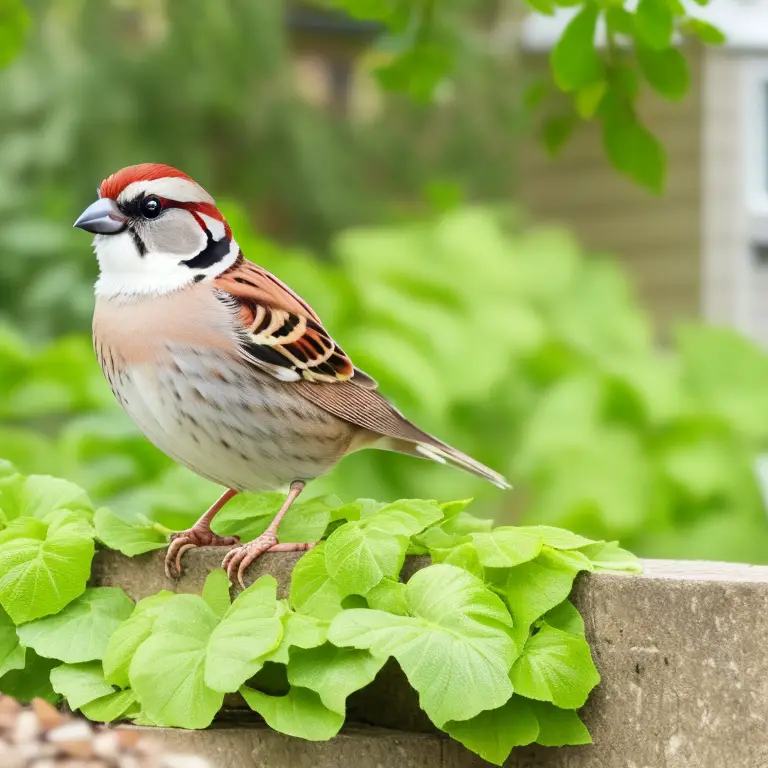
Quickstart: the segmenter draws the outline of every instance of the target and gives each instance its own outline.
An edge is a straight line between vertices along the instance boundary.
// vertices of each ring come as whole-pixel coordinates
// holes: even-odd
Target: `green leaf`
[[[369,607],[375,610],[380,610],[399,615],[408,615],[407,591],[406,584],[397,580],[388,578],[384,578],[381,582],[374,587],[365,594],[366,601]]]
[[[97,538],[109,548],[120,552],[131,557],[168,546],[168,538],[162,527],[142,515],[137,515],[133,523],[124,520],[107,508],[100,508],[95,513],[94,522]]]
[[[314,648],[323,644],[326,640],[329,623],[313,617],[291,611],[284,611],[281,617],[283,632],[279,647],[263,660],[283,664],[288,664],[290,656],[290,650],[294,647],[305,648]]]
[[[539,734],[535,741],[543,746],[558,747],[569,745],[580,745],[593,743],[590,734],[574,710],[559,708],[550,703],[531,700],[529,702],[531,710],[537,718],[539,726]]]
[[[590,3],[571,19],[551,53],[550,61],[556,83],[565,92],[576,91],[601,79],[603,68],[594,46],[595,31],[599,12],[598,6]]]
[[[376,657],[366,650],[342,648],[326,643],[320,647],[307,650],[299,650],[292,654],[288,667],[288,679],[291,685],[309,689],[318,693],[324,706],[343,715],[346,710],[346,698],[372,681],[386,661],[386,657]]]
[[[93,662],[73,664],[64,664],[52,670],[50,674],[50,678],[53,689],[66,698],[71,709],[75,710],[80,709],[83,705],[105,696],[113,694],[115,690],[105,681],[101,663]]]
[[[174,594],[168,591],[162,591],[138,602],[129,618],[116,628],[110,637],[103,659],[103,667],[106,680],[111,684],[125,689],[130,684],[128,675],[130,664],[137,649],[150,635],[155,621]]]
[[[608,29],[611,33],[625,35],[630,37],[634,35],[634,16],[622,6],[612,5],[605,11],[605,16]]]
[[[91,538],[79,539],[64,535],[44,534],[38,530],[36,535],[5,539],[0,544],[0,603],[16,624],[58,612],[72,600],[82,594],[89,576],[94,547]]]
[[[484,580],[485,572],[483,567],[480,562],[477,551],[471,542],[446,550],[432,550],[431,555],[433,562],[451,565],[464,569],[479,579]]]
[[[561,552],[547,548],[534,560],[511,569],[506,575],[502,588],[516,627],[522,629],[565,600],[571,592],[574,580],[580,569],[589,569],[589,560],[578,551]]]
[[[223,703],[223,694],[212,689],[205,683],[205,668],[207,644],[220,619],[201,597],[193,595],[177,595],[166,603],[154,624],[151,636],[139,646],[130,665],[129,675],[130,683],[147,717],[159,725],[198,729],[208,727]]]
[[[595,115],[609,86],[606,81],[602,80],[590,84],[583,87],[576,92],[575,103],[577,111],[583,119],[590,119]]]
[[[703,43],[710,45],[723,45],[727,40],[725,34],[719,29],[713,25],[703,20],[695,18],[689,17],[682,20],[680,25],[682,30],[686,33],[697,38]]]
[[[6,66],[18,55],[26,38],[30,23],[30,18],[22,0],[5,0],[0,8],[0,67]]]
[[[216,569],[208,574],[203,586],[202,596],[205,601],[217,616],[223,617],[230,608],[230,583],[226,573],[223,569]]]
[[[271,696],[243,686],[240,691],[250,708],[259,713],[272,729],[288,735],[312,741],[327,741],[337,734],[344,722],[344,714],[340,714],[324,706],[318,694],[313,691],[293,686],[286,696]]]
[[[555,9],[555,3],[551,0],[524,0],[533,10],[545,15],[551,16],[554,15]]]
[[[572,635],[584,637],[585,633],[585,627],[583,618],[574,605],[569,600],[565,600],[542,616],[542,621],[550,626]]]
[[[510,634],[512,627],[509,615],[500,599],[486,588],[482,582],[463,570],[449,565],[433,565],[416,573],[408,582],[406,595],[411,616],[400,616],[368,609],[345,610],[333,619],[328,637],[334,645],[369,649],[376,656],[394,656],[419,695],[422,708],[436,725],[442,726],[446,721],[473,717],[482,710],[502,706],[512,694],[508,671],[517,653]]]
[[[497,709],[484,711],[469,720],[446,723],[443,729],[455,739],[490,763],[502,766],[514,747],[527,745],[536,741],[539,731],[539,725],[528,700],[514,694],[507,703]]]
[[[568,112],[569,113],[559,114],[549,116],[543,121],[541,129],[541,140],[544,148],[551,157],[556,157],[572,135],[577,125],[577,120],[575,114]]]
[[[543,624],[539,631],[528,640],[519,658],[515,661],[510,674],[516,693],[528,698],[551,702],[561,708],[571,709],[580,707],[585,703],[589,693],[601,680],[591,658],[589,646],[584,639]]]
[[[65,480],[45,475],[29,475],[15,492],[12,501],[4,492],[0,499],[0,507],[2,507],[7,519],[11,519],[23,516],[33,517],[43,522],[50,523],[61,511],[81,512],[89,519],[93,513],[93,506],[86,492],[78,486]]]
[[[118,691],[94,700],[83,705],[80,710],[84,716],[93,721],[105,723],[121,719],[137,702],[136,695],[131,689]]]
[[[16,627],[11,619],[4,610],[0,607],[0,677],[10,671],[24,668],[26,656],[25,649],[19,642]]]
[[[539,537],[544,545],[560,550],[567,550],[578,549],[596,542],[564,529],[545,525],[536,525],[534,526],[520,526],[515,528],[515,530],[531,535]]]
[[[396,576],[402,568],[409,540],[407,536],[394,534],[373,526],[366,526],[364,522],[348,522],[333,532],[326,542],[325,551],[325,563],[327,572],[335,582],[342,595],[363,594],[378,584],[383,578]]]
[[[205,663],[205,681],[207,686],[222,693],[235,692],[262,667],[266,656],[279,646],[283,633],[283,627],[276,597],[277,583],[273,576],[262,576],[238,596],[229,608],[221,621],[213,631],[208,642]]]
[[[671,100],[680,100],[686,95],[689,89],[690,81],[687,63],[685,57],[681,51],[675,48],[670,48],[659,50],[643,46],[638,46],[636,51],[640,67],[646,79],[653,88],[663,96]]]
[[[579,550],[590,560],[595,571],[642,573],[643,568],[640,560],[633,554],[619,547],[618,542],[597,542]]]
[[[58,665],[58,661],[39,657],[32,649],[27,649],[25,668],[9,671],[0,680],[0,692],[4,693],[17,699],[23,703],[27,703],[36,698],[41,698],[51,703],[57,703],[60,697],[56,694],[51,685],[50,676],[52,669]]]
[[[110,636],[115,630],[133,611],[133,603],[121,589],[113,587],[88,588],[84,594],[72,602],[57,614],[38,619],[18,627],[17,631],[21,642],[26,646],[32,648],[41,656],[58,659],[71,664],[101,659],[106,651]]]
[[[510,568],[533,559],[539,554],[542,548],[542,539],[537,533],[512,527],[499,527],[489,533],[472,534],[472,543],[477,552],[480,563],[485,567],[500,568]]]
[[[618,109],[603,115],[603,141],[608,157],[618,170],[654,192],[661,193],[665,185],[666,175],[666,156],[663,148],[656,138],[640,123],[630,110]]]
[[[299,560],[294,569],[291,580],[290,597],[291,604],[296,611],[313,616],[319,619],[331,619],[342,609],[341,602],[344,596],[340,589],[329,575],[326,568],[325,543],[322,543],[308,552]]]
[[[674,17],[668,0],[639,0],[634,19],[636,34],[650,46],[657,49],[663,49],[670,46],[674,29]]]

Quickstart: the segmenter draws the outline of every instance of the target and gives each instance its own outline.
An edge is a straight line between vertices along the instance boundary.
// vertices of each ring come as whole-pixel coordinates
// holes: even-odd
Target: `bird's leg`
[[[222,566],[227,572],[230,581],[234,581],[235,575],[240,584],[244,589],[243,575],[247,567],[262,554],[267,551],[274,552],[305,551],[316,545],[312,543],[278,543],[277,533],[279,525],[293,503],[306,486],[305,481],[296,481],[291,483],[290,490],[283,504],[265,532],[251,542],[230,550],[225,557]]]
[[[195,547],[206,546],[230,546],[239,544],[239,538],[235,536],[222,537],[211,531],[211,523],[214,517],[228,501],[239,492],[228,488],[221,496],[190,529],[172,535],[165,559],[165,573],[168,578],[177,577],[181,574],[181,558],[184,552]]]

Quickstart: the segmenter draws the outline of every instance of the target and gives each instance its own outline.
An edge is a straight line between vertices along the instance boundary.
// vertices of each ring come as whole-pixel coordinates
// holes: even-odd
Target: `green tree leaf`
[[[585,637],[585,627],[583,618],[574,605],[569,600],[565,600],[543,615],[542,620],[546,624],[569,634],[581,637]]]
[[[19,640],[26,646],[32,648],[41,656],[58,659],[71,664],[101,659],[106,651],[110,636],[133,611],[133,603],[121,589],[113,587],[87,588],[84,594],[69,604],[57,614],[38,619],[18,627]]]
[[[529,700],[529,704],[538,721],[540,731],[535,741],[543,746],[554,747],[588,744],[593,743],[590,734],[574,710],[560,708],[548,702]]]
[[[58,661],[39,657],[32,649],[27,649],[26,656],[26,664],[24,668],[10,671],[0,678],[0,692],[4,693],[17,699],[23,703],[27,703],[36,698],[41,698],[51,703],[57,703],[60,697],[52,688],[50,680],[50,675],[53,668],[58,665]]]
[[[326,640],[329,623],[315,618],[311,616],[291,611],[283,611],[281,618],[283,629],[283,634],[278,648],[266,657],[264,660],[282,664],[288,664],[292,647],[305,648],[314,648],[323,644]]]
[[[537,525],[533,526],[518,526],[515,530],[531,535],[539,537],[544,545],[559,550],[564,550],[579,549],[587,545],[593,544],[594,541],[564,529],[543,525]]]
[[[681,20],[681,29],[686,33],[697,38],[703,43],[711,45],[723,45],[727,40],[722,31],[713,25],[703,20],[695,18],[689,17]]]
[[[635,16],[635,30],[638,36],[650,46],[657,49],[664,49],[670,46],[674,29],[674,19],[669,0],[639,0]]]
[[[15,487],[13,495],[4,493],[0,497],[0,506],[8,520],[24,516],[33,517],[43,522],[50,523],[61,511],[82,512],[89,520],[93,513],[93,506],[86,492],[75,484],[65,480],[45,475],[30,475],[19,485]]]
[[[250,708],[260,714],[272,729],[288,735],[312,741],[327,741],[337,734],[344,722],[344,714],[340,714],[324,706],[317,692],[293,686],[286,696],[271,696],[243,686],[240,691]]]
[[[45,527],[32,531],[28,525],[25,535],[3,539],[0,543],[0,603],[17,625],[59,611],[72,600],[82,594],[90,574],[90,566],[94,551],[93,541],[89,538],[84,539],[44,531]]]
[[[129,685],[129,667],[135,653],[139,646],[149,637],[155,621],[174,594],[164,590],[138,602],[129,618],[117,627],[110,637],[103,659],[103,667],[106,680],[111,684],[126,689]]]
[[[531,709],[529,701],[514,694],[507,703],[496,709],[484,711],[469,720],[446,723],[443,728],[447,733],[488,762],[502,766],[514,747],[527,745],[536,741],[539,731],[538,720]]]
[[[26,656],[24,647],[19,642],[16,627],[11,619],[4,610],[0,607],[0,677],[10,671],[24,668]]]
[[[681,100],[689,91],[690,80],[687,63],[685,57],[681,51],[675,48],[669,48],[658,50],[643,46],[637,46],[636,53],[640,67],[646,79],[653,88],[663,96],[671,100]]]
[[[230,583],[226,573],[223,569],[216,569],[208,574],[204,583],[202,597],[218,617],[223,617],[230,608]]]
[[[152,634],[138,648],[130,665],[129,675],[130,683],[147,717],[159,725],[198,729],[208,727],[222,705],[223,694],[212,689],[205,683],[205,668],[207,644],[220,619],[201,597],[193,595],[177,595],[164,605],[152,628]]]
[[[50,678],[53,689],[66,698],[71,709],[75,710],[80,709],[83,705],[100,698],[114,693],[113,687],[106,682],[101,664],[95,661],[85,663],[71,664],[64,664],[53,669],[50,674]]]
[[[568,141],[573,134],[577,124],[576,115],[571,112],[566,113],[550,115],[543,121],[541,129],[541,140],[544,148],[550,157],[556,157]]]
[[[543,624],[540,630],[527,641],[522,653],[512,666],[511,677],[516,692],[528,698],[551,702],[560,708],[571,709],[580,707],[585,703],[590,690],[601,681],[591,657],[589,646],[584,639]]]
[[[578,90],[576,94],[575,101],[576,108],[580,116],[584,119],[590,119],[595,115],[609,86],[606,81],[601,80],[590,84]]]
[[[283,626],[276,597],[277,581],[271,576],[262,576],[238,596],[229,608],[220,623],[214,629],[207,644],[205,663],[205,683],[211,689],[225,693],[236,691],[262,668],[266,656],[279,646],[283,633]]]
[[[510,635],[512,627],[509,615],[500,599],[486,588],[482,582],[461,569],[447,565],[433,565],[416,573],[407,584],[407,598],[411,616],[399,616],[367,609],[345,610],[333,619],[328,637],[337,646],[369,649],[376,656],[394,656],[420,696],[421,707],[438,727],[451,720],[472,718],[482,710],[502,706],[513,693],[507,674],[517,652]]]
[[[25,40],[30,24],[30,18],[22,0],[4,0],[0,10],[0,67],[6,66],[18,55]]]
[[[342,715],[346,713],[346,698],[372,681],[386,661],[386,657],[376,657],[368,651],[336,647],[328,643],[319,647],[306,650],[298,650],[292,654],[288,666],[288,679],[291,685],[309,689],[318,693],[324,706]]]
[[[133,522],[127,522],[107,508],[101,508],[96,511],[94,518],[95,529],[97,538],[109,548],[116,550],[130,557],[166,547],[168,543],[168,537],[163,528],[142,515],[137,515]]]
[[[296,611],[321,619],[331,620],[342,608],[341,603],[344,596],[340,589],[329,575],[326,568],[325,543],[322,543],[305,554],[296,565],[291,578],[290,597],[291,604]]]
[[[368,606],[375,610],[380,610],[399,615],[408,615],[407,590],[405,583],[398,581],[394,579],[384,578],[381,582],[367,592],[365,596]]]
[[[536,532],[512,527],[499,527],[488,533],[472,534],[472,543],[477,552],[479,561],[484,567],[501,568],[510,568],[533,559],[539,554],[542,548],[542,539]]]
[[[569,23],[552,51],[550,59],[553,73],[557,85],[565,92],[576,91],[602,79],[603,68],[594,46],[595,33],[599,10],[597,5],[590,3],[577,13]]]
[[[642,573],[642,565],[639,559],[631,553],[619,547],[618,542],[597,542],[585,547],[580,550],[590,561],[595,571]]]

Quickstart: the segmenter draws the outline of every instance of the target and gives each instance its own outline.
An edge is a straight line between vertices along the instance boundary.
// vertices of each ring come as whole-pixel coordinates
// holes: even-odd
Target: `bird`
[[[115,398],[149,441],[175,461],[227,489],[190,529],[172,535],[164,560],[168,578],[180,576],[182,554],[197,546],[229,547],[222,565],[233,584],[236,577],[242,586],[246,568],[264,552],[306,551],[315,544],[279,542],[279,524],[308,482],[330,471],[344,456],[364,448],[380,448],[459,467],[504,489],[511,487],[505,477],[417,427],[380,393],[376,380],[355,366],[308,303],[273,274],[246,259],[213,197],[185,173],[165,164],[145,163],[123,168],[101,181],[97,198],[77,219],[73,226],[91,233],[100,272],[96,281],[92,335],[95,354]],[[237,493],[271,491],[288,488],[284,502],[263,534],[243,545],[236,536],[219,536],[210,529],[214,517]]]

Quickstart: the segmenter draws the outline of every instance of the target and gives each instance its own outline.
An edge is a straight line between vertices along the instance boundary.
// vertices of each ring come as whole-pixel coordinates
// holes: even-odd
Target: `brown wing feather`
[[[355,385],[375,388],[376,384],[370,377],[355,368],[351,360],[325,329],[317,315],[307,303],[277,278],[262,268],[246,260],[240,255],[235,264],[215,279],[213,284],[224,300],[234,305],[241,325],[240,351],[244,358],[283,380],[298,380],[334,382],[354,379]]]

